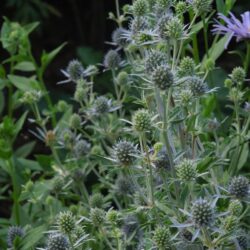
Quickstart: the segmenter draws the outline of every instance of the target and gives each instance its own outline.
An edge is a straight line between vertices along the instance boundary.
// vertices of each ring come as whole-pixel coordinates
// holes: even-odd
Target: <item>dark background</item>
[[[42,50],[52,50],[64,42],[67,42],[67,46],[63,50],[52,63],[46,72],[45,79],[48,86],[52,92],[52,96],[56,98],[55,92],[59,92],[67,95],[68,89],[72,89],[72,86],[68,85],[62,88],[55,84],[64,78],[59,70],[65,68],[71,59],[78,58],[82,61],[84,65],[93,64],[102,62],[104,53],[111,47],[104,42],[111,40],[111,34],[117,25],[113,21],[108,19],[108,13],[111,11],[115,13],[115,0],[0,0],[0,15],[8,17],[12,21],[17,21],[24,24],[30,22],[39,21],[40,25],[31,36],[32,48],[35,58],[39,60]],[[250,0],[237,0],[233,11],[237,16],[241,13],[250,9]],[[220,59],[219,64],[228,70],[232,67],[230,61],[235,64],[227,56]],[[97,85],[101,92],[105,92],[110,91],[109,87],[106,83],[101,85]],[[8,55],[0,48],[0,60],[5,59]],[[119,0],[120,6],[131,3],[133,0]],[[97,79],[100,83],[109,79],[105,76]],[[202,50],[203,42],[199,42],[200,50]],[[231,43],[231,47],[233,51],[235,45]],[[4,21],[1,17],[0,25]]]

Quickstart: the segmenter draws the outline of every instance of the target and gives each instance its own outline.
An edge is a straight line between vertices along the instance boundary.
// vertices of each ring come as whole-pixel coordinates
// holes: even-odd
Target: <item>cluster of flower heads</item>
[[[225,181],[214,175],[212,161],[226,165],[227,160],[220,160],[217,152],[208,154],[201,141],[202,135],[206,133],[199,126],[200,99],[211,92],[206,81],[207,75],[214,66],[212,59],[206,61],[204,68],[186,53],[181,53],[182,45],[191,37],[190,26],[184,24],[183,14],[192,8],[194,21],[198,16],[205,17],[212,10],[212,0],[190,0],[186,1],[158,0],[135,0],[132,5],[124,7],[124,12],[129,15],[129,28],[119,27],[113,32],[111,45],[116,47],[107,52],[101,66],[112,74],[116,100],[109,95],[98,95],[93,92],[93,80],[100,70],[95,66],[84,67],[80,61],[73,59],[62,73],[67,79],[59,83],[73,82],[75,87],[73,99],[80,108],[66,117],[66,121],[55,129],[46,131],[39,129],[37,135],[51,148],[54,158],[53,166],[59,174],[52,179],[50,195],[46,202],[52,204],[54,195],[58,199],[62,198],[59,208],[68,203],[64,191],[73,185],[70,202],[75,204],[68,210],[63,210],[56,218],[53,229],[49,230],[45,250],[70,250],[82,246],[88,250],[91,243],[98,249],[104,246],[113,250],[116,243],[118,249],[177,249],[196,249],[195,247],[214,249],[225,247],[248,249],[248,239],[242,223],[242,216],[249,202],[250,186],[249,179],[243,176],[225,177]],[[249,39],[250,15],[247,11],[242,17],[242,24],[231,13],[229,18],[218,15],[227,25],[215,24],[214,32],[236,36],[237,40]],[[235,67],[225,82],[226,87],[230,87],[230,100],[235,101],[240,100],[245,93],[239,89],[245,84],[246,72],[242,67]],[[130,121],[123,118],[131,111],[123,110],[123,101],[127,101],[127,92],[133,88],[141,90],[142,101],[136,96],[135,103],[142,106],[132,113]],[[18,240],[24,237],[25,232],[20,226],[9,227],[7,242],[9,247],[13,247]],[[39,101],[42,96],[40,92],[26,92],[21,101],[30,104]],[[102,184],[86,189],[85,184],[88,174],[92,171]],[[215,117],[206,124],[207,131],[215,136],[220,124]],[[60,100],[56,110],[65,115],[69,109],[68,103]],[[65,156],[63,164],[59,158],[56,150],[61,150]],[[249,103],[245,102],[245,111],[249,111]],[[124,128],[124,121],[130,124],[130,128]],[[108,195],[104,196],[99,190],[103,189]],[[127,55],[124,61],[121,55]],[[222,209],[221,202],[226,204]],[[212,142],[209,147],[215,147]],[[75,195],[79,190],[80,196]],[[109,160],[108,167],[105,160]],[[106,163],[101,163],[100,158]]]

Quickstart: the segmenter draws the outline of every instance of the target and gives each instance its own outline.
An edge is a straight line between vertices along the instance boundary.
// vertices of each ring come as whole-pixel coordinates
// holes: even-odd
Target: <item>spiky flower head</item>
[[[148,74],[151,74],[157,67],[161,65],[165,65],[167,61],[167,59],[166,55],[162,52],[157,50],[152,50],[154,51],[149,51],[145,59],[145,69]]]
[[[87,90],[85,88],[81,87],[77,87],[74,94],[74,100],[78,102],[82,102],[85,98],[87,94]]]
[[[112,34],[112,42],[121,47],[125,47],[128,43],[126,36],[127,30],[123,28],[117,28],[117,30],[116,28]]]
[[[93,105],[95,112],[95,113],[99,115],[102,114],[109,112],[111,104],[110,100],[104,96],[100,96],[96,98]]]
[[[237,233],[238,237],[236,238],[241,250],[245,250],[249,249],[248,246],[248,240],[246,231],[242,229],[240,229]]]
[[[234,83],[239,84],[243,83],[246,77],[246,73],[244,69],[241,67],[235,67],[232,72],[231,74],[231,78]]]
[[[78,141],[77,141],[75,145],[74,146],[73,150],[76,157],[79,158],[86,155],[90,152],[91,147],[90,142],[89,144],[86,140],[82,139]]]
[[[192,209],[192,217],[194,222],[197,227],[202,227],[211,225],[211,222],[212,224],[214,218],[214,214],[213,209],[209,203],[206,199],[199,198],[199,199],[194,202]]]
[[[90,212],[90,218],[93,224],[93,226],[98,227],[100,227],[105,221],[105,211],[103,209],[97,208],[92,208]]]
[[[212,10],[212,4],[213,0],[188,0],[188,1],[191,5],[191,6],[196,14],[205,14]]]
[[[233,215],[231,215],[225,218],[223,226],[224,230],[228,231],[226,232],[231,232],[236,229],[239,221],[237,217]]]
[[[150,130],[151,128],[151,118],[148,111],[144,109],[143,109],[136,111],[132,118],[132,122],[134,130],[138,132],[145,132]]]
[[[68,103],[67,102],[63,100],[59,100],[57,104],[57,108],[59,112],[63,112],[62,113],[66,111],[68,107]]]
[[[183,58],[180,63],[178,71],[178,76],[183,77],[187,76],[191,76],[195,74],[195,63],[193,59],[191,57],[187,56]]]
[[[67,212],[60,212],[57,222],[59,229],[61,233],[68,234],[72,233],[75,228],[76,225],[74,216],[73,215],[70,211],[65,211]]]
[[[65,186],[64,179],[61,177],[56,177],[53,179],[52,186],[52,193],[58,194],[59,193],[62,191],[64,184]]]
[[[243,210],[243,206],[241,202],[238,200],[234,200],[230,201],[229,205],[228,210],[230,213],[231,214],[235,216],[240,216]]]
[[[70,249],[70,245],[68,240],[67,237],[61,234],[55,233],[57,234],[54,234],[50,235],[47,243],[47,247],[46,250],[68,250]]]
[[[200,77],[194,76],[193,77],[189,77],[187,81],[187,83],[194,96],[200,96],[206,93],[208,88],[207,89],[207,85]]]
[[[81,122],[82,122],[81,118],[79,114],[73,113],[75,114],[72,114],[71,118],[70,116],[69,124],[72,129],[77,129],[81,128]]]
[[[73,82],[77,82],[78,80],[82,79],[84,73],[84,69],[81,63],[77,60],[74,60],[70,61],[67,67],[66,72],[68,73],[69,77]]]
[[[129,25],[129,28],[133,36],[136,35],[141,32],[147,29],[149,25],[147,19],[146,19],[143,17],[134,17],[136,18],[132,19]]]
[[[91,195],[89,199],[89,203],[91,208],[102,208],[104,204],[104,198],[102,194],[100,193],[96,193],[92,195]]]
[[[122,86],[126,86],[128,84],[129,80],[129,76],[127,72],[123,71],[122,71],[118,74],[117,79],[117,84]]]
[[[173,17],[167,22],[166,27],[166,33],[165,31],[166,36],[170,38],[171,39],[175,40],[179,40],[183,38],[184,34],[184,26],[181,20],[177,17]]]
[[[143,16],[147,13],[149,8],[147,0],[136,0],[133,4],[132,9],[133,7],[133,12],[134,16]]]
[[[42,92],[40,91],[35,90],[32,90],[28,91],[24,92],[24,93],[21,99],[21,102],[31,104],[37,103],[41,98],[42,96]]]
[[[166,14],[162,16],[159,20],[157,24],[157,31],[159,35],[160,38],[164,40],[168,40],[169,39],[167,26],[168,22],[172,19],[172,13],[166,13]]]
[[[177,176],[181,181],[186,182],[184,181],[189,181],[194,180],[197,176],[197,172],[195,164],[192,160],[186,159],[184,159],[181,163],[177,165],[176,169],[177,171]]]
[[[176,3],[175,8],[176,13],[180,15],[186,12],[188,8],[187,5],[188,4],[184,1],[180,1]]]
[[[154,7],[155,13],[157,18],[159,18],[168,13],[169,11],[170,13],[170,8],[171,6],[173,1],[171,0],[157,0],[154,2],[156,2]]]
[[[167,148],[163,147],[157,152],[156,153],[156,154],[153,160],[153,164],[155,165],[156,169],[161,170],[166,170],[170,168],[170,163],[169,158],[167,154],[166,149]]]
[[[170,245],[171,235],[170,231],[168,227],[164,226],[165,227],[160,227],[156,228],[154,232],[153,241],[154,241],[156,246],[160,249],[169,249]]]
[[[134,188],[133,184],[130,179],[122,176],[118,177],[115,183],[115,192],[119,195],[125,195],[132,194],[134,192]]]
[[[22,227],[18,226],[11,226],[10,228],[9,226],[7,237],[7,243],[9,247],[13,247],[14,242],[16,238],[23,238],[25,233]]]
[[[104,66],[108,69],[115,69],[119,67],[121,62],[121,58],[117,51],[113,50],[109,50],[105,56],[104,59]]]
[[[162,90],[166,90],[168,88],[173,85],[174,81],[173,72],[172,74],[170,67],[169,69],[168,65],[159,65],[161,66],[157,66],[157,68],[153,71],[152,76],[152,80],[153,84],[155,84],[158,88]]]
[[[75,134],[69,129],[65,129],[61,131],[59,138],[59,144],[67,148],[71,148],[74,143],[75,139]]]
[[[229,193],[233,196],[237,198],[244,198],[248,197],[249,193],[249,181],[246,177],[242,176],[237,176],[239,177],[233,177],[229,186]]]
[[[111,209],[111,210],[108,211],[106,215],[106,218],[108,222],[114,225],[119,225],[121,222],[121,214],[116,210]]]
[[[137,151],[136,148],[133,143],[125,140],[121,140],[123,141],[119,141],[114,147],[114,156],[117,162],[125,166],[130,166],[135,160],[135,155]]]

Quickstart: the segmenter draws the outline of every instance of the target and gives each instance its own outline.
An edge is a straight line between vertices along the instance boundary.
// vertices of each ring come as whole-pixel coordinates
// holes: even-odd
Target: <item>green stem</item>
[[[13,159],[9,159],[11,160],[8,160],[9,170],[10,168],[10,173],[12,181],[13,189],[13,193],[14,211],[15,221],[16,225],[20,225],[20,213],[19,200],[19,196],[18,185],[16,175],[15,167],[12,161],[13,161]]]
[[[246,47],[247,45],[247,50],[244,62],[244,66],[245,72],[248,72],[248,70],[250,62],[250,42],[248,41],[247,40],[247,44]]]
[[[209,58],[209,52],[208,41],[207,28],[207,24],[205,18],[205,17],[206,16],[202,15],[202,19],[203,27],[204,27],[203,29],[203,33],[205,45],[205,48],[207,59]]]
[[[151,204],[149,205],[154,206],[154,195],[153,178],[153,173],[152,166],[150,160],[150,158],[146,142],[146,137],[144,132],[141,137],[142,137],[142,143],[144,150],[146,153],[147,163],[149,170],[149,196],[151,203]]]
[[[12,101],[13,93],[13,87],[12,83],[9,83],[8,88],[8,115],[11,119],[13,112],[13,105]],[[10,67],[10,74],[13,74],[14,70],[14,62],[15,61],[11,60]]]

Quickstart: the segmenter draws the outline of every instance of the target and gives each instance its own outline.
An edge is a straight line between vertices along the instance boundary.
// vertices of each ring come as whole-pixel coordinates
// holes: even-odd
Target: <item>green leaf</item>
[[[224,14],[225,12],[225,4],[223,0],[216,0],[216,3],[217,11]]]
[[[23,27],[27,33],[28,34],[30,34],[37,26],[38,28],[39,22],[32,22],[34,23],[30,23],[28,24],[23,26]]]
[[[34,79],[34,77],[29,78],[27,77],[12,75],[8,75],[8,78],[10,81],[12,83],[19,89],[23,91],[38,90],[40,89],[38,82]]]
[[[44,236],[44,233],[46,230],[47,229],[45,225],[40,226],[35,228],[32,228],[25,236],[22,241],[22,248],[20,249],[26,250],[31,248],[33,249],[37,244]]]
[[[17,136],[17,135],[21,130],[26,119],[28,112],[27,110],[19,119],[15,124],[15,136]]]
[[[24,61],[19,63],[14,67],[14,69],[22,71],[27,71],[27,72],[31,71],[35,71],[36,68],[35,67],[33,63],[28,61]]]
[[[215,62],[221,55],[224,51],[225,49],[225,45],[227,41],[228,40],[230,35],[226,35],[222,38],[210,48],[208,54],[209,54],[209,58],[213,60]],[[207,58],[206,54],[203,58],[202,62],[203,66],[205,62],[206,62]]]
[[[25,158],[26,157],[31,153],[34,148],[36,143],[35,141],[30,141],[32,142],[27,143],[20,147],[16,150],[15,155],[17,157],[21,157]]]
[[[48,53],[44,51],[42,55],[41,62],[41,72],[42,74],[50,63],[55,57],[62,49],[67,43],[66,42],[64,43],[52,51]]]
[[[42,169],[38,162],[35,161],[22,158],[17,158],[18,165],[19,163],[23,168],[24,169],[37,170],[41,171],[39,170],[43,170]]]
[[[239,171],[242,167],[244,167],[244,166],[247,161],[249,153],[249,148],[248,143],[245,143],[242,147],[241,152],[239,158],[237,167]]]

